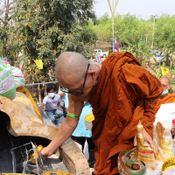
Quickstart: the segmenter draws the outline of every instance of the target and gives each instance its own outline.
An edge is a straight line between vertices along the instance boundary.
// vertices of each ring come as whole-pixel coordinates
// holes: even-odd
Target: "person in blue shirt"
[[[90,167],[92,168],[94,165],[95,161],[94,150],[95,146],[92,140],[92,133],[91,129],[92,125],[92,122],[88,122],[86,119],[87,116],[91,114],[92,114],[92,108],[90,104],[91,103],[85,102],[81,112],[79,121],[77,126],[72,134],[72,137],[71,137],[76,143],[80,144],[83,153],[84,151],[85,143],[87,142],[89,158],[88,161]],[[67,93],[66,95],[65,93],[65,103],[66,109],[69,106],[68,97]]]
[[[86,116],[92,114],[92,108],[90,104],[86,102],[83,107],[78,124],[72,135],[72,139],[76,142],[81,145],[82,151],[84,150],[85,143],[87,140],[88,148],[89,157],[88,161],[89,165],[91,168],[93,167],[95,162],[94,153],[94,148],[95,148],[94,144],[92,140],[92,136],[91,127],[88,126],[89,121],[86,121]]]

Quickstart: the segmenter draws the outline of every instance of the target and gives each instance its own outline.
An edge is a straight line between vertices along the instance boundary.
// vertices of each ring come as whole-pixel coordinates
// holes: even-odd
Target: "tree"
[[[174,61],[172,56],[175,51],[175,31],[174,27],[175,23],[175,16],[170,17],[165,15],[166,16],[161,16],[160,18],[156,20],[155,27],[155,45],[155,49],[157,49],[161,51],[164,56],[164,60],[163,61],[167,67],[168,66],[171,67],[171,68],[175,66]]]
[[[144,20],[128,14],[123,16],[117,15],[115,19],[115,30],[116,38],[118,39],[121,50],[130,51],[140,58],[145,64],[148,59],[153,56],[153,51],[156,50],[160,51],[165,54],[166,60],[166,65],[173,65],[172,54],[174,53],[175,49],[174,45],[175,41],[175,30],[174,32],[175,16],[162,16],[156,19],[152,16],[149,20]],[[97,21],[94,26],[91,22],[89,25],[96,34],[98,40],[106,42],[111,40],[111,20],[106,14]],[[153,31],[154,33],[154,48],[150,48],[153,40]],[[153,24],[154,26],[154,32],[153,29]],[[156,20],[154,24],[154,19]]]
[[[36,67],[33,60],[39,59],[43,60],[44,64],[44,70],[37,70],[37,75],[31,75],[30,79],[33,81],[40,80],[48,80],[45,74],[50,66],[51,70],[54,63],[55,58],[63,51],[67,50],[78,51],[83,53],[88,56],[91,49],[91,45],[94,43],[95,37],[91,30],[87,30],[86,26],[89,19],[94,19],[95,16],[92,10],[93,2],[92,0],[76,0],[70,1],[62,0],[56,1],[58,0],[34,0],[16,0],[16,7],[13,13],[13,22],[10,26],[8,30],[8,35],[7,39],[9,48],[15,48],[15,54],[9,53],[6,55],[9,57],[17,64],[22,64],[24,69],[28,70],[28,74],[35,72]]]
[[[1,27],[0,32],[0,52],[1,56],[7,56],[9,52],[8,44],[9,26],[11,24],[12,20],[11,20],[13,12],[12,14],[12,12],[14,8],[15,2],[15,0],[3,0],[1,5],[0,6],[0,29]]]

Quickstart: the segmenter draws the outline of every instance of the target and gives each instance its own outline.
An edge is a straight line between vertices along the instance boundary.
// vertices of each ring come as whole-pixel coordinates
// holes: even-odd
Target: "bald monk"
[[[170,89],[170,81],[168,77],[164,76],[160,78],[160,81],[162,85],[163,89],[163,91],[161,95],[160,102],[162,104],[171,103],[175,103],[175,93],[169,93]]]
[[[170,85],[169,78],[164,76],[160,78],[160,82],[161,82],[163,88],[163,92],[162,95],[164,95],[168,94],[168,92],[170,89]]]
[[[51,155],[66,139],[70,137],[78,122],[81,111],[84,101],[88,101],[91,103],[95,117],[93,124],[93,138],[96,146],[95,153],[96,161],[94,175],[113,175],[118,173],[117,164],[117,159],[119,152],[133,148],[133,140],[137,132],[135,127],[140,120],[144,127],[144,138],[152,145],[152,135],[153,123],[157,110],[159,107],[158,99],[163,90],[159,81],[145,69],[140,65],[133,55],[127,52],[118,52],[110,54],[102,64],[102,65],[86,60],[83,55],[75,52],[63,52],[58,58],[56,64],[56,77],[58,80],[62,91],[69,93],[69,106],[66,119],[49,145],[43,149],[41,153],[44,155]]]

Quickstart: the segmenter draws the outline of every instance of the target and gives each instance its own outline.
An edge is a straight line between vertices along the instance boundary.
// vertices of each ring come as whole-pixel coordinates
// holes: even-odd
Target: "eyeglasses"
[[[84,90],[85,82],[86,84],[87,75],[90,65],[90,63],[88,63],[86,71],[84,77],[84,81],[82,85],[80,86],[81,87],[76,90],[71,90],[66,88],[62,86],[60,86],[60,90],[66,93],[68,93],[72,94],[76,96],[81,96],[83,94]]]

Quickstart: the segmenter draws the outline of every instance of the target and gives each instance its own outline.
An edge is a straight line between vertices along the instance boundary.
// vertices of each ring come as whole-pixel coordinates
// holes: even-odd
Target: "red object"
[[[173,126],[175,126],[175,119],[173,119],[172,122]]]

